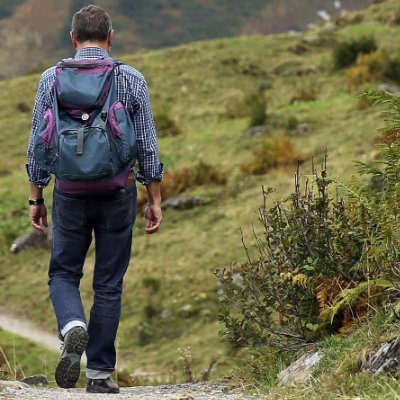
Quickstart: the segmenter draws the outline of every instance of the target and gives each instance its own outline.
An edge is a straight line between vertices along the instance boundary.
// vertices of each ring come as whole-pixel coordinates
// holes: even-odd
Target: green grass
[[[58,355],[34,343],[11,334],[0,329],[0,354],[1,366],[0,379],[6,370],[6,379],[22,379],[29,376],[41,374],[47,376],[50,382],[53,381],[55,366],[58,359]],[[4,360],[3,352],[6,357],[7,360]]]
[[[230,118],[227,112],[231,104],[267,82],[272,86],[266,93],[271,124],[266,135],[278,136],[286,133],[284,128],[290,115],[310,124],[312,131],[308,136],[293,138],[296,151],[307,158],[303,168],[304,173],[309,173],[311,156],[316,156],[317,164],[325,147],[329,149],[331,176],[344,181],[355,173],[353,159],[370,160],[374,153],[373,140],[383,123],[379,109],[357,110],[357,98],[346,93],[343,73],[332,71],[331,47],[312,47],[302,56],[295,55],[289,48],[302,40],[300,36],[279,35],[263,37],[247,37],[200,42],[171,49],[140,53],[123,59],[140,69],[148,80],[155,112],[168,108],[181,127],[183,135],[159,139],[160,150],[167,170],[196,165],[199,160],[220,167],[228,178],[228,182],[214,203],[188,211],[166,211],[162,228],[158,234],[150,237],[144,234],[144,222],[139,215],[134,232],[133,258],[125,280],[124,304],[119,339],[120,368],[130,370],[139,369],[167,374],[174,369],[178,380],[183,379],[179,349],[190,346],[193,357],[193,368],[197,373],[207,367],[213,357],[219,357],[220,362],[211,378],[221,377],[237,365],[237,360],[229,356],[228,345],[217,334],[222,327],[217,321],[218,283],[212,272],[218,268],[245,261],[246,255],[241,244],[240,226],[251,253],[255,255],[251,222],[257,222],[257,210],[261,203],[261,185],[274,187],[276,191],[270,201],[285,197],[292,190],[293,168],[274,170],[263,176],[245,176],[240,171],[240,164],[252,158],[252,150],[262,139],[243,136],[249,121],[247,117]],[[24,169],[26,146],[29,134],[30,114],[18,111],[18,103],[32,105],[39,75],[32,75],[0,83],[0,144],[3,156],[0,162],[0,302],[13,311],[25,310],[25,315],[47,330],[51,326],[55,334],[55,322],[47,291],[48,249],[39,249],[11,256],[6,249],[19,233],[29,228],[27,201],[28,186]],[[363,24],[342,27],[337,34],[344,37],[365,32],[376,34],[379,45],[393,50],[393,38],[399,35],[400,27],[368,22],[379,14],[375,5],[375,15],[367,13]],[[156,299],[160,309],[171,311],[171,318],[150,320],[143,314],[149,296],[142,283],[144,277],[155,277],[161,281],[161,289]],[[88,257],[82,287],[82,295],[87,311],[92,298],[91,283],[94,255],[92,250]],[[316,85],[318,100],[289,104],[300,88]],[[148,345],[140,345],[138,327],[145,322],[150,326],[148,334],[153,338]],[[317,73],[299,78],[297,70],[306,66],[315,66]],[[51,186],[45,193],[48,205],[51,197]],[[204,186],[202,193],[216,189]],[[382,8],[395,2],[388,1],[381,4]],[[183,311],[189,303],[192,312]]]

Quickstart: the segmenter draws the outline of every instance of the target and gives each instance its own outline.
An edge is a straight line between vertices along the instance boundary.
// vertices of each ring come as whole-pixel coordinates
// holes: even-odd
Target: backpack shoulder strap
[[[125,63],[120,60],[112,58],[113,61],[115,66],[125,65]]]

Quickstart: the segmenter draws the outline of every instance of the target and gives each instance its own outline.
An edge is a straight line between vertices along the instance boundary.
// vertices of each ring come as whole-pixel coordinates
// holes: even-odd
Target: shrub
[[[25,102],[21,102],[16,105],[16,108],[19,112],[24,113],[30,112],[31,110],[30,106],[28,106]]]
[[[266,202],[269,191],[263,191],[264,205],[260,212],[260,220],[263,225],[264,242],[258,239],[260,258],[243,265],[239,272],[242,278],[242,287],[238,288],[233,283],[231,269],[217,271],[217,275],[223,284],[225,295],[220,315],[227,328],[224,333],[236,344],[269,345],[282,349],[288,346],[299,346],[315,341],[324,330],[330,330],[329,324],[319,318],[319,305],[331,302],[330,294],[337,294],[341,287],[352,287],[354,280],[361,276],[350,268],[360,258],[362,251],[362,240],[358,234],[360,228],[349,224],[347,208],[341,199],[334,200],[327,194],[331,182],[324,169],[319,177],[314,175],[313,181],[306,183],[305,189],[301,189],[299,171],[296,175],[295,190],[289,200],[289,206],[280,203],[267,210]]]
[[[348,41],[342,42],[337,44],[333,52],[334,65],[336,69],[343,69],[348,67],[355,63],[357,59],[360,54],[367,54],[373,52],[377,50],[377,46],[374,37],[362,37],[358,39],[353,39]]]
[[[386,131],[382,133],[374,138],[374,143],[377,144],[386,144],[396,142],[399,138],[399,133],[396,131]]]
[[[295,88],[295,92],[291,98],[290,100],[290,104],[293,104],[297,102],[308,101],[314,101],[318,99],[318,88],[317,84],[314,80],[308,79],[300,81],[300,85],[299,85]]]
[[[161,303],[158,297],[159,291],[160,293],[161,283],[160,279],[153,277],[145,277],[142,282],[143,286],[147,293],[147,301],[143,308],[143,312],[146,319],[151,320],[155,317],[160,314],[161,310]]]
[[[250,108],[250,120],[249,127],[258,126],[264,125],[266,123],[267,119],[267,102],[263,94],[258,94],[260,95],[255,96],[251,99]]]
[[[373,53],[367,54],[360,54],[357,60],[356,65],[348,69],[345,76],[346,80],[347,89],[351,92],[353,92],[359,88],[362,84],[373,82],[381,79],[384,72],[388,66],[389,60],[385,52],[378,51]]]
[[[264,125],[267,120],[267,101],[265,97],[265,89],[261,84],[259,90],[252,92],[248,93],[245,95],[236,99],[227,105],[226,113],[228,117],[233,119],[238,118],[250,117],[249,127]]]
[[[295,165],[299,158],[296,154],[290,138],[280,137],[278,138],[267,138],[262,141],[262,143],[253,150],[253,160],[242,164],[240,168],[245,174],[263,174],[274,168],[291,165]]]
[[[167,112],[163,111],[164,112],[156,113],[154,117],[157,131],[159,137],[168,137],[180,135],[182,133],[180,128],[176,120]]]
[[[290,116],[287,121],[287,123],[286,127],[288,131],[293,131],[298,127],[299,123],[299,121],[297,117],[295,116]]]
[[[165,170],[161,188],[161,195],[163,200],[182,193],[187,190],[198,186],[214,184],[219,185],[225,185],[227,181],[226,177],[219,167],[208,164],[202,161],[190,168],[186,167],[170,172]],[[138,194],[138,209],[142,210],[144,205],[147,203],[147,196],[145,191],[142,187]]]
[[[332,181],[327,175],[326,156],[323,170],[318,177],[313,168],[312,177],[301,188],[300,173],[297,169],[294,191],[290,199],[267,208],[266,201],[271,190],[263,190],[264,204],[259,214],[263,229],[263,239],[257,238],[259,257],[256,261],[251,259],[238,270],[231,268],[215,271],[223,286],[224,298],[221,304],[220,318],[227,328],[220,333],[227,336],[234,346],[267,344],[282,350],[296,348],[315,341],[329,332],[348,332],[371,312],[398,297],[400,293],[400,233],[398,228],[400,220],[400,140],[385,144],[376,162],[371,165],[359,163],[359,175],[367,174],[380,178],[381,185],[373,187],[362,180],[352,182],[349,186]],[[400,99],[396,96],[371,90],[368,94],[369,99],[381,102],[389,106],[389,130],[400,130]],[[343,198],[338,195],[339,188],[344,190]],[[238,279],[233,279],[239,273],[241,278],[238,285]]]
[[[383,76],[388,79],[397,83],[400,83],[400,60],[398,59],[392,59],[390,60],[389,60],[387,65],[384,71],[383,72]]]

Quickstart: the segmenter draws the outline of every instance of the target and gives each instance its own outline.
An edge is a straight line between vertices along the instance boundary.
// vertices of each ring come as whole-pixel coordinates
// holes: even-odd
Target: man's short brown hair
[[[112,29],[112,25],[111,18],[104,9],[94,5],[90,5],[83,8],[74,15],[72,21],[71,30],[78,42],[92,41],[97,42],[103,42],[107,40]]]

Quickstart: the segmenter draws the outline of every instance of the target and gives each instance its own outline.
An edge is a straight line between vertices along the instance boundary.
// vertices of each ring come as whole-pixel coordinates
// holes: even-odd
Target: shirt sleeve
[[[139,167],[136,176],[138,181],[145,185],[149,184],[152,180],[161,181],[163,176],[163,165],[160,161],[159,151],[157,141],[155,125],[150,102],[147,84],[144,80],[138,94],[138,107],[136,111],[132,116],[132,121],[135,129],[138,153],[138,157]]]
[[[33,111],[32,126],[28,145],[27,156],[28,160],[26,165],[26,169],[28,176],[30,182],[39,187],[43,188],[47,186],[51,179],[50,173],[39,168],[34,161],[33,150],[37,133],[45,112],[49,106],[47,99],[47,94],[45,90],[45,79],[42,77],[40,81],[37,92]]]

